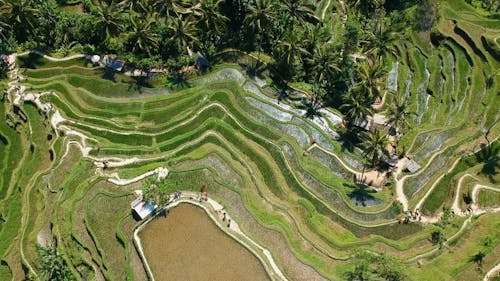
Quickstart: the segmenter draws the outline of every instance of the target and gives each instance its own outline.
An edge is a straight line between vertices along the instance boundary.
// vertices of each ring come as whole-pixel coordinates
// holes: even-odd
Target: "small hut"
[[[209,66],[209,62],[207,58],[201,53],[198,51],[194,56],[194,61],[196,68],[200,70],[208,67]]]
[[[151,202],[143,200],[143,194],[141,190],[136,190],[135,192],[138,197],[131,203],[131,208],[134,214],[138,219],[142,220],[152,213],[158,206],[157,205],[153,205]]]

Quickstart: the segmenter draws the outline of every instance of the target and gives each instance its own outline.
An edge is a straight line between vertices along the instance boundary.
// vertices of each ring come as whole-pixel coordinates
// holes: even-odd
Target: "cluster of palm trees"
[[[374,114],[373,104],[386,93],[386,58],[395,52],[391,45],[397,38],[390,27],[394,26],[385,15],[383,1],[362,0],[348,1],[351,10],[345,30],[340,33],[333,28],[334,22],[324,22],[315,15],[315,9],[313,0],[98,0],[81,0],[82,11],[78,13],[64,11],[59,4],[66,1],[0,0],[0,24],[2,35],[16,39],[21,46],[39,47],[35,44],[45,44],[46,48],[57,49],[66,46],[73,46],[72,42],[89,45],[92,50],[114,53],[141,67],[166,67],[177,71],[190,62],[187,49],[200,50],[209,57],[216,52],[228,48],[264,53],[272,58],[273,63],[267,65],[278,81],[277,85],[286,85],[290,81],[306,81],[313,85],[314,93],[309,102],[313,116],[323,104],[337,107],[345,114],[348,126],[352,126]],[[406,102],[395,100],[388,108],[390,125],[401,129],[407,125]]]

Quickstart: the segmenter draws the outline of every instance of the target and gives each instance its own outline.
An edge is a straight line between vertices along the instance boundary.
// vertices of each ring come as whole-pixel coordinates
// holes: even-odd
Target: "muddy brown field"
[[[152,221],[141,231],[140,236],[145,255],[156,280],[255,280],[270,280],[260,262],[251,252],[219,229],[201,208],[186,203],[171,209],[167,217],[160,217]]]

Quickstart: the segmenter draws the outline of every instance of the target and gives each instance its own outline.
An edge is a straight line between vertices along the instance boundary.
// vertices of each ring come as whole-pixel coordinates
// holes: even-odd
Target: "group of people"
[[[467,216],[473,213],[473,210],[471,206],[470,206],[465,210],[463,211],[459,210],[459,212],[462,216],[463,215]],[[451,209],[450,211],[452,215],[455,215],[455,213],[454,209]]]
[[[411,222],[412,221],[421,221],[422,219],[422,212],[421,212],[418,207],[414,212],[410,210],[406,212],[406,217],[398,221],[398,223],[402,223],[407,224]]]
[[[223,214],[222,221],[225,222],[226,222],[227,219],[227,227],[230,227],[231,225],[231,220],[230,218],[226,216],[226,212],[223,212]]]
[[[181,197],[181,192],[179,191],[175,191],[173,194],[173,200],[175,200]]]
[[[216,210],[216,212],[220,214],[221,212],[222,216],[222,221],[227,224],[225,225],[228,227],[232,226],[231,225],[231,220],[227,214],[224,210],[224,208],[223,208],[219,210]]]
[[[208,192],[204,191],[205,192],[200,192],[198,196],[198,201],[200,202],[204,201],[207,202],[208,200]]]

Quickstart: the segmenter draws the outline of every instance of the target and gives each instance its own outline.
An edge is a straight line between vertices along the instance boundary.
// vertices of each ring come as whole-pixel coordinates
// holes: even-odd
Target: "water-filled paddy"
[[[261,263],[250,251],[220,230],[201,208],[188,204],[182,204],[171,209],[166,217],[160,217],[149,222],[140,233],[141,242],[147,260],[156,280],[269,280],[267,275]]]

